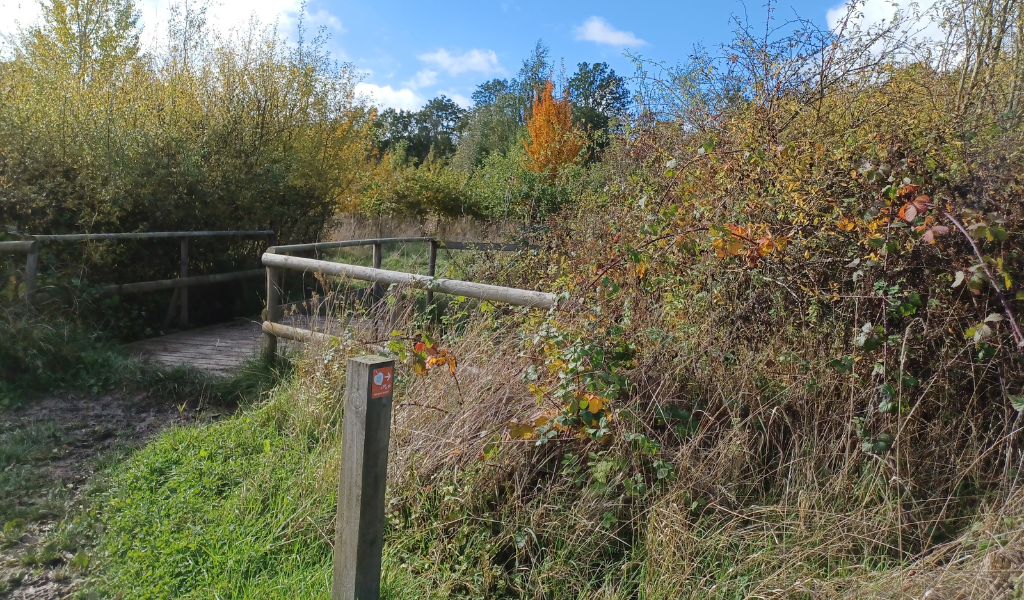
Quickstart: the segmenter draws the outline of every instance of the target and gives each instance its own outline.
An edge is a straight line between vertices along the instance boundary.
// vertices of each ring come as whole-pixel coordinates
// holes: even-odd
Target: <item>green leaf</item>
[[[833,359],[828,363],[840,373],[847,373],[853,371],[854,362],[852,357],[847,356],[835,359]]]
[[[1012,407],[1019,412],[1024,410],[1024,397],[1013,395],[1009,395],[1009,397]]]

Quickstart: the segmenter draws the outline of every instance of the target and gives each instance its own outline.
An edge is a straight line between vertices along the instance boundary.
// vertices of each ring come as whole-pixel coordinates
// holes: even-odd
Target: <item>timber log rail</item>
[[[353,279],[372,282],[372,296],[379,299],[382,295],[381,284],[400,284],[427,291],[427,305],[432,304],[434,292],[535,308],[550,309],[557,305],[557,296],[550,293],[435,277],[437,250],[517,251],[535,248],[526,245],[445,241],[430,237],[411,238],[381,238],[269,247],[262,257],[262,264],[266,267],[267,299],[266,318],[262,325],[265,355],[272,359],[276,353],[278,338],[307,342],[315,340],[330,340],[330,335],[280,324],[284,312],[280,303],[282,273],[286,270],[317,273],[332,277]],[[428,275],[422,275],[381,269],[383,245],[388,243],[429,243]],[[373,268],[337,262],[289,256],[294,253],[314,253],[317,257],[322,250],[373,245]]]
[[[188,287],[207,285],[246,279],[261,278],[265,275],[263,269],[258,269],[192,277],[188,276],[189,254],[189,239],[211,237],[268,237],[268,247],[273,247],[276,242],[276,232],[271,230],[250,231],[195,231],[128,233],[74,234],[52,235],[31,235],[20,241],[0,242],[0,254],[11,253],[23,253],[27,255],[24,278],[25,300],[31,304],[36,293],[40,246],[44,243],[53,243],[176,238],[180,240],[179,278],[105,286],[100,291],[100,295],[109,296],[151,292],[174,289],[175,293],[171,306],[179,307],[179,322],[183,327],[188,321]]]

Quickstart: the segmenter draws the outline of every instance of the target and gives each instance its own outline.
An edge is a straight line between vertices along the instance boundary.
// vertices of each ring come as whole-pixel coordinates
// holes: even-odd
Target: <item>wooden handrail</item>
[[[281,318],[282,312],[279,303],[282,270],[319,273],[330,276],[356,279],[373,283],[375,289],[382,284],[408,285],[413,288],[427,290],[429,303],[434,292],[469,297],[527,307],[549,309],[556,307],[558,299],[556,295],[551,293],[441,278],[342,263],[311,259],[272,253],[268,250],[261,258],[266,269],[267,291],[267,318],[263,325],[264,337],[264,354],[267,359],[273,360],[277,350],[277,337],[304,341],[305,334],[294,328],[280,329],[276,321]],[[436,249],[436,243],[431,239],[431,250]],[[431,260],[431,271],[435,264]],[[375,251],[375,259],[380,255]]]
[[[31,237],[39,241],[58,242],[93,241],[136,239],[190,238],[195,237],[262,236],[268,236],[276,234],[271,230],[240,230],[238,231],[194,231],[160,232],[118,233],[83,234],[35,235]]]
[[[25,298],[30,304],[35,293],[39,256],[39,246],[44,242],[71,242],[143,239],[179,239],[181,244],[180,251],[180,278],[174,279],[142,282],[107,286],[101,289],[100,296],[149,292],[171,289],[179,290],[172,301],[172,308],[176,300],[180,311],[179,321],[184,326],[188,320],[188,300],[187,289],[192,286],[205,285],[249,278],[262,277],[263,270],[238,271],[221,274],[192,277],[188,277],[188,240],[192,238],[215,237],[269,236],[269,246],[276,244],[276,232],[272,230],[226,230],[222,231],[185,231],[77,234],[33,235],[22,241],[0,242],[0,253],[27,253],[25,275]]]
[[[264,265],[271,268],[283,269],[307,272],[317,272],[332,276],[349,278],[381,284],[398,284],[445,294],[470,297],[484,300],[501,302],[521,306],[549,309],[555,306],[557,302],[555,294],[544,292],[484,284],[353,265],[348,264],[265,253],[262,258]]]
[[[435,244],[440,248],[452,250],[505,251],[517,251],[525,249],[535,249],[539,247],[530,245],[508,244],[484,242],[450,241],[442,240],[432,237],[408,237],[406,238],[373,238],[276,246],[269,247],[267,252],[278,254],[317,251],[349,247],[371,246],[399,243],[430,243]]]
[[[303,252],[325,250],[338,248],[388,244],[389,243],[416,243],[431,242],[435,238],[427,237],[410,237],[408,238],[376,238],[300,244],[276,246],[268,248],[267,252],[272,253],[278,253]]]
[[[210,275],[132,283],[111,285],[101,288],[99,295],[104,296],[135,294],[195,286],[208,285],[252,278],[262,278],[266,274],[262,268],[254,270],[239,271]]]
[[[31,252],[35,243],[36,242],[30,240],[28,241],[8,241],[0,242],[0,253],[26,253]]]

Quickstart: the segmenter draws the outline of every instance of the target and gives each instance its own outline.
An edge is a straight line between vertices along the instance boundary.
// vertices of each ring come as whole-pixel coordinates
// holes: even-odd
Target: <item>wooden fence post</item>
[[[280,322],[282,315],[281,316],[282,309],[280,303],[281,270],[270,267],[266,267],[267,301],[266,316],[265,320],[273,323]],[[265,331],[264,336],[264,356],[269,361],[274,361],[276,357],[278,337]]]
[[[179,326],[183,327],[187,326],[189,315],[189,304],[188,299],[189,291],[187,287],[181,287],[178,299],[180,312],[179,315]],[[189,254],[188,237],[182,237],[180,241],[180,261],[179,278],[184,279],[188,277]]]
[[[428,264],[428,273],[430,277],[434,277],[436,273],[436,262],[438,243],[436,239],[432,239],[430,242]],[[428,308],[433,302],[433,291],[428,289],[426,293],[426,304]]]
[[[25,301],[31,305],[37,288],[37,283],[39,256],[39,250],[40,242],[34,240],[26,258],[25,282]]]
[[[376,242],[373,246],[373,268],[380,269],[382,262],[382,244]],[[375,303],[380,300],[383,294],[381,285],[377,283],[373,283],[371,287],[371,291],[373,302]]]
[[[379,600],[383,543],[386,483],[394,382],[394,361],[380,356],[363,356],[347,360],[345,404],[343,416],[342,449],[337,498],[337,510],[333,562],[332,600]]]

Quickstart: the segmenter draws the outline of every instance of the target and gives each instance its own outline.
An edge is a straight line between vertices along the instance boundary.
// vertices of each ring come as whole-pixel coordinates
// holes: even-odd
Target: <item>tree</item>
[[[480,165],[489,154],[496,152],[505,153],[513,146],[518,146],[522,128],[531,113],[534,98],[543,91],[544,85],[550,75],[549,48],[539,39],[531,54],[523,63],[516,77],[510,80],[494,79],[481,84],[472,95],[475,105],[466,121],[465,130],[453,161],[457,169],[467,172]]]
[[[594,131],[607,130],[612,119],[620,118],[627,112],[629,103],[629,92],[625,85],[624,78],[617,76],[607,63],[593,63],[579,63],[577,72],[568,81],[568,93],[573,105],[573,120],[575,124],[587,130]]]
[[[473,92],[471,96],[475,106],[478,107],[494,104],[503,96],[510,93],[510,86],[508,80],[495,78],[478,86],[477,90]]]
[[[442,95],[431,100],[419,111],[412,111],[389,109],[382,112],[376,123],[378,139],[378,148],[383,152],[394,152],[400,142],[405,142],[405,156],[422,164],[432,152],[436,158],[444,158],[454,153],[463,127],[463,122],[467,111],[446,96]]]
[[[522,140],[530,160],[528,166],[530,170],[553,177],[560,168],[576,159],[585,143],[585,137],[579,129],[572,125],[572,104],[566,92],[561,99],[554,98],[552,81],[548,80],[543,87],[543,91],[535,96],[532,116],[527,119],[527,126],[530,136],[530,141]]]
[[[27,31],[26,48],[28,52],[56,64],[62,69],[68,69],[82,81],[98,70],[107,71],[128,63],[138,55],[140,30],[138,25],[139,15],[132,0],[50,0],[42,4],[42,24]]]

